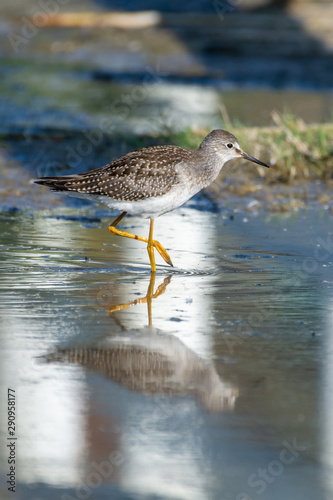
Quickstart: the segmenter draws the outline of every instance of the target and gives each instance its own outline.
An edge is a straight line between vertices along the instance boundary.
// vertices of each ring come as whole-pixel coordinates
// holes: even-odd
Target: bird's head
[[[199,149],[203,150],[203,151],[207,150],[210,154],[214,153],[218,155],[224,164],[226,162],[233,159],[241,157],[265,167],[269,168],[269,165],[257,159],[243,151],[234,135],[224,130],[217,129],[212,131],[204,140],[201,144]]]

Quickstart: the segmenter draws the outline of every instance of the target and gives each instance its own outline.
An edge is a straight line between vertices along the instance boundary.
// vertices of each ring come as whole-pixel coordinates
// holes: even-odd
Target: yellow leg
[[[153,237],[154,219],[151,219],[150,226],[148,242],[148,244],[147,248],[151,266],[151,270],[153,274],[154,273],[156,272],[156,266],[154,252]]]
[[[154,253],[154,247],[156,249],[165,261],[165,262],[171,266],[173,266],[171,259],[167,252],[161,244],[157,241],[152,239],[153,235],[154,219],[151,219],[149,237],[148,239],[128,232],[116,229],[116,225],[123,219],[127,212],[121,212],[123,213],[108,226],[108,230],[113,234],[126,237],[147,243],[148,243],[148,248],[147,246],[151,266],[152,272],[156,272],[156,267]]]

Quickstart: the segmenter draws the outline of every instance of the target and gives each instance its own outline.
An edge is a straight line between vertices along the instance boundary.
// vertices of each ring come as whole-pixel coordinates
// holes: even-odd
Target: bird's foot
[[[173,267],[174,267],[171,259],[168,253],[165,249],[157,240],[153,240],[153,245],[164,260],[167,264]]]

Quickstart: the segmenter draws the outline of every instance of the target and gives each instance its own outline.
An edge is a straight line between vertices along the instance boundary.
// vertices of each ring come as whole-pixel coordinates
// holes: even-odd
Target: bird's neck
[[[190,157],[188,159],[188,166],[185,167],[186,175],[184,173],[184,181],[187,185],[188,191],[192,193],[192,196],[213,182],[219,173],[223,165],[223,163],[217,154],[208,154],[200,148],[197,150],[192,150]]]
[[[217,152],[211,150],[208,152],[199,149],[200,154],[201,152],[202,158],[202,164],[200,169],[204,175],[205,179],[205,183],[203,187],[207,186],[216,179],[222,168],[225,163],[221,157]]]

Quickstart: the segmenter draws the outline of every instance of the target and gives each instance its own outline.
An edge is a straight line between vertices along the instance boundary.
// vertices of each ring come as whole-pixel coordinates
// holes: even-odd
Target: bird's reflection
[[[158,287],[154,294],[155,280],[155,273],[151,273],[150,282],[148,288],[146,296],[127,303],[117,305],[113,305],[109,307],[108,312],[112,314],[118,311],[124,310],[136,305],[140,304],[147,303],[148,313],[148,322],[149,326],[153,326],[152,315],[152,300],[160,296],[165,292],[167,287],[171,280],[171,275],[168,275]]]
[[[180,396],[193,395],[208,411],[220,412],[233,410],[239,391],[229,383],[221,380],[212,363],[200,358],[179,339],[173,335],[153,328],[152,323],[152,301],[166,291],[167,287],[171,280],[170,276],[166,277],[154,293],[155,281],[155,275],[152,273],[146,296],[140,299],[128,303],[110,306],[107,311],[113,315],[116,311],[121,311],[137,304],[147,303],[149,326],[136,330],[127,330],[126,335],[114,336],[108,336],[96,342],[79,346],[59,348],[44,358],[47,362],[60,362],[77,364],[104,377],[120,384],[130,390],[149,395],[172,396]]]

